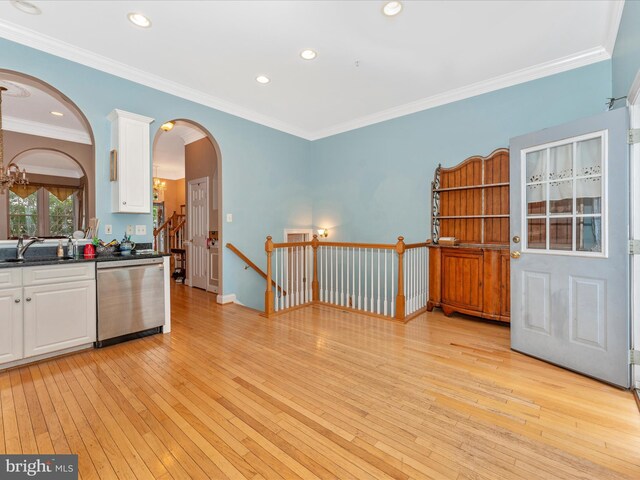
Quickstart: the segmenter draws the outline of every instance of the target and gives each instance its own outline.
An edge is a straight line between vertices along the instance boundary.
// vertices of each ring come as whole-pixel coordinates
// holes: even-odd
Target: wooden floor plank
[[[243,306],[219,306],[214,295],[177,285],[172,286],[173,333],[157,335],[97,350],[91,350],[0,373],[0,453],[79,453],[81,479],[175,478],[328,479],[460,479],[628,480],[640,478],[640,416],[631,394],[509,350],[509,328],[456,316],[447,318],[437,312],[423,314],[405,325],[316,305],[267,320]]]

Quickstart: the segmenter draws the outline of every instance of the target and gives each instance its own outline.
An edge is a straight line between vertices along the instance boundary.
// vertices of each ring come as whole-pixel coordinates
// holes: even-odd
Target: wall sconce
[[[328,237],[328,229],[317,229],[318,237],[324,237],[324,238]]]

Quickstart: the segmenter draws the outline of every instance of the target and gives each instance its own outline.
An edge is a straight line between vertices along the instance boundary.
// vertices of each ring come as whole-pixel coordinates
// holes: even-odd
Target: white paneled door
[[[629,356],[629,256],[627,250],[629,230],[629,183],[628,146],[626,140],[628,117],[627,109],[619,109],[512,139],[510,148],[511,156],[511,346],[515,350],[620,386],[628,387],[630,379]]]
[[[189,241],[187,254],[188,258],[188,271],[189,285],[206,290],[208,281],[208,272],[209,254],[207,246],[208,228],[209,223],[208,178],[201,178],[188,181],[188,204],[187,219],[188,237]]]

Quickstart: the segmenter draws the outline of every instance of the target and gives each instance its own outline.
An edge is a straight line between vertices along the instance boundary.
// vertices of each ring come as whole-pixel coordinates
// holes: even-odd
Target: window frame
[[[521,172],[520,179],[521,201],[521,223],[522,253],[544,255],[557,255],[598,258],[608,258],[608,217],[608,130],[605,129],[548,143],[538,145],[521,150],[520,163]],[[601,199],[601,214],[578,214],[576,210],[576,181],[583,178],[594,178],[599,175],[576,175],[575,161],[576,157],[576,146],[578,142],[601,137]],[[573,204],[571,214],[551,214],[549,207],[548,185],[553,181],[549,177],[550,148],[571,144],[572,152],[572,200]],[[576,250],[576,234],[577,222],[578,218],[601,218],[601,251],[597,252]],[[550,249],[550,219],[568,219],[572,220],[572,237],[571,250]],[[527,153],[547,150],[546,157],[547,166],[546,170],[547,178],[539,182],[527,182],[526,173],[526,165]],[[547,189],[545,214],[537,216],[528,214],[527,193],[527,186],[541,182]],[[529,248],[529,238],[528,219],[545,219],[545,234],[546,248],[542,249]]]

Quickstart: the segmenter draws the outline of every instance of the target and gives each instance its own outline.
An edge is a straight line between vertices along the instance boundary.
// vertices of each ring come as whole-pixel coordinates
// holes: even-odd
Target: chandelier
[[[2,93],[7,90],[5,87],[0,86],[0,194],[4,193],[15,184],[20,185],[25,185],[29,183],[27,178],[25,168],[21,171],[16,164],[9,165],[5,170],[4,163],[4,139],[2,125]]]
[[[162,191],[166,190],[166,182],[157,176],[158,167],[157,166],[153,166],[154,171],[153,184],[153,189],[158,191]]]

